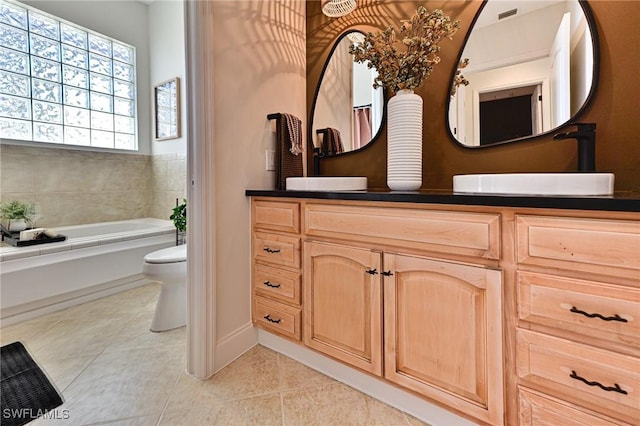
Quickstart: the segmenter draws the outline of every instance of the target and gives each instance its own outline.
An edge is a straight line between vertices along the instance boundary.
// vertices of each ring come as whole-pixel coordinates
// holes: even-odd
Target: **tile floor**
[[[148,331],[159,289],[155,283],[0,329],[0,341],[2,345],[18,340],[22,341],[62,393],[66,402],[53,413],[58,419],[38,419],[30,425],[83,425],[102,424],[126,426],[165,425],[171,426],[218,425],[328,425],[426,425],[416,419],[315,371],[287,357],[261,346],[255,347],[207,381],[198,381],[185,373],[185,328],[156,334]]]

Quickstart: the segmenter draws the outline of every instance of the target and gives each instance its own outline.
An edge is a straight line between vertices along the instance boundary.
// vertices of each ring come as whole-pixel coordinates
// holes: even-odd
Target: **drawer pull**
[[[273,323],[280,323],[281,321],[281,319],[277,319],[277,320],[270,317],[270,314],[268,314],[262,318],[264,318],[266,320]]]
[[[366,271],[365,272],[371,275],[376,275],[378,274],[377,269],[373,268],[375,269],[370,269]]]
[[[266,281],[262,283],[264,284],[264,285],[271,288],[280,288],[281,286],[281,284],[273,284],[269,281]]]
[[[614,387],[605,386],[598,382],[589,381],[582,377],[578,376],[576,372],[572,370],[571,375],[570,373],[570,378],[580,381],[590,386],[597,386],[603,390],[611,392],[611,391],[620,393],[626,395],[629,393],[624,390],[615,382]]]
[[[264,247],[266,248],[262,249],[268,253],[279,253],[280,251],[280,249],[272,249],[268,247]]]
[[[592,318],[598,318],[605,321],[617,321],[626,323],[628,320],[624,318],[621,317],[617,314],[611,317],[606,317],[598,313],[595,313],[591,314],[584,311],[577,309],[574,305],[570,310],[570,312],[581,314],[587,317]]]

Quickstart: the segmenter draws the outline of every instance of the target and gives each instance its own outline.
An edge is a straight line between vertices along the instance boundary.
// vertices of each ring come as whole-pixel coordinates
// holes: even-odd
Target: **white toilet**
[[[186,244],[158,250],[144,256],[143,274],[147,279],[158,282],[161,288],[150,330],[154,332],[166,331],[186,325],[186,294],[187,260]]]

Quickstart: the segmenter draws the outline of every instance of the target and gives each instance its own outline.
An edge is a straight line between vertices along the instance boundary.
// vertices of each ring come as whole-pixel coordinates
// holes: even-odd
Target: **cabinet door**
[[[501,272],[484,268],[395,254],[384,254],[384,279],[385,341],[385,378],[490,424],[502,424],[503,420]]]
[[[380,269],[381,265],[381,254],[371,250],[318,242],[304,242],[304,343],[308,346],[364,370],[378,375],[382,375],[382,329],[381,314],[382,310]]]

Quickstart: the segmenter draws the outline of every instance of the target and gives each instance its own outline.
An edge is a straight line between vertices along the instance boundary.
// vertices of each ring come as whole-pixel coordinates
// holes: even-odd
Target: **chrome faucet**
[[[596,123],[575,123],[577,127],[576,131],[555,134],[553,140],[576,139],[578,143],[578,172],[584,172],[588,173],[595,172],[595,161]]]

